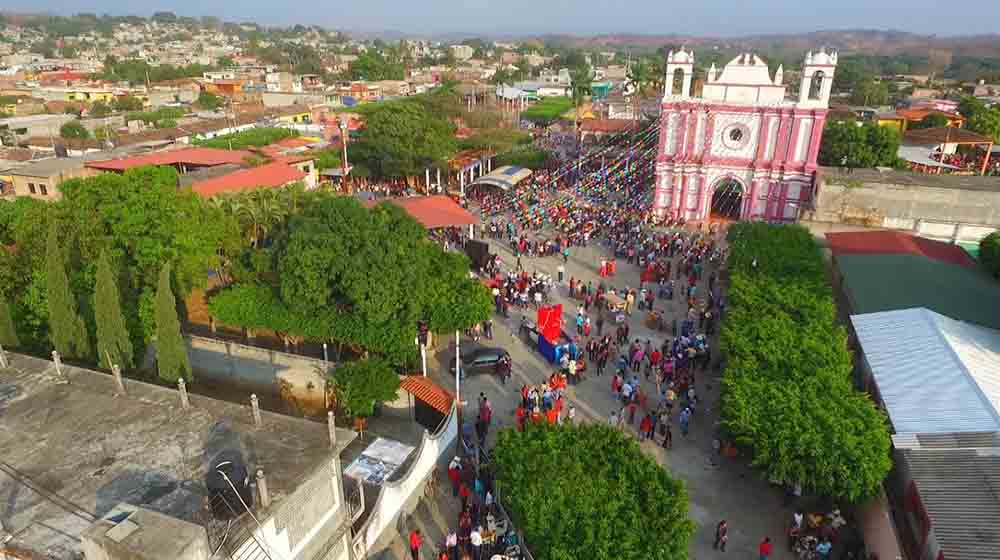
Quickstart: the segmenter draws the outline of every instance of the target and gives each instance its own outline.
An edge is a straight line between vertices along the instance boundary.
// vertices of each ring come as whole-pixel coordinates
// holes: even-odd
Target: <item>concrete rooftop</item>
[[[111,375],[63,365],[66,382],[61,382],[51,361],[8,353],[12,367],[0,371],[0,522],[14,537],[7,547],[60,560],[78,557],[80,536],[94,518],[103,516],[121,501],[199,524],[205,523],[205,473],[221,460],[243,459],[251,472],[260,467],[266,472],[273,508],[332,455],[341,451],[357,436],[351,431],[338,429],[338,448],[330,450],[326,424],[261,411],[264,425],[255,428],[249,407],[190,394],[191,409],[181,409],[178,391],[125,379],[127,396],[117,396]]]

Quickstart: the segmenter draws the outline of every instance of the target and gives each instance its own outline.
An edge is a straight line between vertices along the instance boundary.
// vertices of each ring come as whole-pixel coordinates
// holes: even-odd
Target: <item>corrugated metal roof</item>
[[[981,450],[903,450],[911,475],[931,523],[931,528],[944,557],[950,560],[989,560],[997,558],[1000,547],[1000,534],[995,523],[1000,516],[1000,448]]]
[[[897,434],[914,434],[1000,431],[1000,332],[949,318],[924,308],[916,308],[850,316],[856,333],[893,426]]]

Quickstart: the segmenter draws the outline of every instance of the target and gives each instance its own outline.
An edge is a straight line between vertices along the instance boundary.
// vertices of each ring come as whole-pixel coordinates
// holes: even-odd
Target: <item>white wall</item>
[[[363,558],[368,551],[379,539],[385,530],[395,525],[395,521],[415,495],[422,491],[424,483],[435,468],[443,455],[452,451],[452,447],[458,433],[458,418],[457,411],[454,406],[442,429],[436,434],[432,435],[425,431],[421,442],[416,451],[417,455],[408,472],[398,480],[384,483],[363,527],[358,533],[354,541],[355,558]]]

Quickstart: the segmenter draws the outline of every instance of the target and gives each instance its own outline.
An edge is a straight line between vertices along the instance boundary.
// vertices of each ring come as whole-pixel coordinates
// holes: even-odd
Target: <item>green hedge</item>
[[[759,223],[741,223],[730,228],[730,270],[729,310],[721,332],[721,350],[727,361],[722,382],[722,428],[739,445],[753,450],[752,464],[771,481],[801,485],[806,492],[857,501],[873,495],[891,468],[888,422],[867,395],[855,390],[851,382],[852,366],[845,328],[836,324],[836,311],[819,247],[809,232],[798,226],[775,226]]]

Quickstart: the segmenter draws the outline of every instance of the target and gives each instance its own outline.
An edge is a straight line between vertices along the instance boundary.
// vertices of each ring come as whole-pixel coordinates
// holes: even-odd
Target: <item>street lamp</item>
[[[339,119],[339,125],[341,132],[342,156],[342,187],[347,194],[352,194],[348,180],[348,161],[347,148],[349,125],[349,117],[342,115]]]

